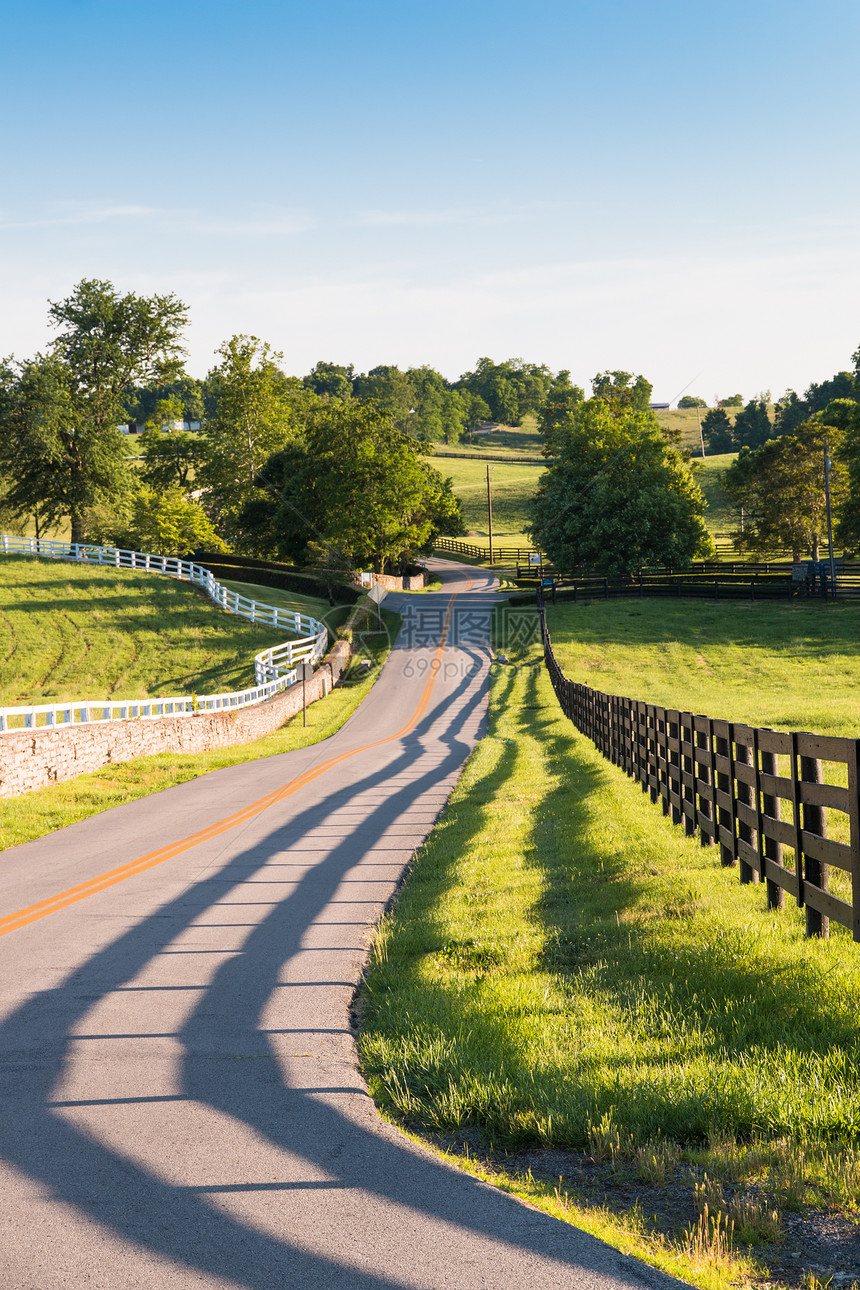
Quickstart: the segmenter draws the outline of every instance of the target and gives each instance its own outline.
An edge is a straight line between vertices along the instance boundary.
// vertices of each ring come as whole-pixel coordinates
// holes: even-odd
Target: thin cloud
[[[355,222],[367,227],[426,227],[435,226],[444,227],[474,225],[490,225],[517,222],[531,217],[547,209],[545,205],[532,204],[515,207],[489,209],[479,208],[453,208],[430,210],[395,210],[367,209],[356,211],[354,216]]]
[[[101,224],[112,221],[133,218],[146,218],[167,214],[157,208],[134,205],[119,205],[61,212],[55,215],[33,219],[3,220],[0,224],[1,229],[30,229]]]

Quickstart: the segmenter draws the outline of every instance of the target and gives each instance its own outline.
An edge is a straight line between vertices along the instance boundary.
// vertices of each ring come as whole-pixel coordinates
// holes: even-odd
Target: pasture
[[[518,666],[494,668],[489,729],[377,936],[362,1003],[361,1057],[374,1097],[394,1118],[479,1161],[530,1199],[557,1209],[699,1286],[801,1282],[783,1260],[785,1233],[819,1207],[849,1244],[860,1193],[860,1039],[856,1024],[860,953],[841,928],[826,942],[804,940],[801,910],[767,913],[763,888],[743,887],[713,852],[674,827],[623,772],[605,761],[561,714],[535,646],[520,650],[500,634],[499,644]],[[802,607],[627,603],[560,607],[552,611],[553,639],[569,676],[615,692],[777,726],[860,733],[856,612]],[[697,1228],[705,1203],[722,1214],[721,1238]],[[734,1254],[724,1253],[726,1216],[734,1223]]]
[[[486,479],[487,464],[490,466],[490,481],[493,509],[493,526],[494,542],[506,545],[527,544],[522,530],[530,518],[528,501],[533,496],[544,467],[521,463],[511,464],[496,462],[486,463],[466,458],[460,460],[444,459],[435,463],[442,474],[451,478],[454,493],[462,503],[465,524],[470,535],[477,541],[485,544],[488,539],[488,521]]]
[[[254,684],[253,655],[284,638],[284,631],[252,624],[219,608],[194,587],[166,577],[22,556],[0,558],[0,696],[2,705],[51,702],[77,698],[116,699],[230,691]],[[265,602],[267,589],[255,588],[252,593]],[[322,619],[329,605],[318,602]]]

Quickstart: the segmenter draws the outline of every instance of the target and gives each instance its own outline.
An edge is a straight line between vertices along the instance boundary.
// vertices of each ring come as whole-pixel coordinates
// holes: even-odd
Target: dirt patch
[[[688,1165],[680,1164],[662,1187],[637,1177],[633,1165],[627,1162],[616,1167],[607,1162],[598,1162],[583,1152],[537,1148],[511,1151],[488,1148],[476,1132],[465,1131],[460,1134],[435,1138],[438,1145],[455,1155],[466,1156],[502,1173],[559,1186],[573,1199],[586,1205],[603,1206],[620,1219],[638,1209],[647,1229],[675,1242],[683,1239],[685,1230],[696,1223],[698,1216],[693,1193],[696,1174]],[[860,1281],[860,1225],[844,1214],[808,1208],[801,1212],[783,1212],[780,1243],[760,1243],[749,1247],[736,1243],[739,1253],[748,1250],[767,1270],[750,1283],[761,1288],[786,1286],[792,1290],[803,1290],[812,1274],[831,1290],[848,1290]]]

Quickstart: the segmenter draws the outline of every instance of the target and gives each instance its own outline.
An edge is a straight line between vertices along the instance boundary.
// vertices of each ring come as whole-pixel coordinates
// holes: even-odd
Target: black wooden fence
[[[606,758],[626,771],[689,835],[698,832],[703,846],[718,845],[723,866],[738,866],[741,883],[766,883],[768,907],[783,908],[786,893],[805,910],[807,935],[828,936],[830,919],[850,929],[855,941],[860,940],[860,740],[803,733],[786,733],[724,721],[599,692],[565,677],[555,657],[542,603],[539,607],[546,665],[563,712]],[[830,892],[830,867],[843,871],[848,880],[836,882],[849,901]]]

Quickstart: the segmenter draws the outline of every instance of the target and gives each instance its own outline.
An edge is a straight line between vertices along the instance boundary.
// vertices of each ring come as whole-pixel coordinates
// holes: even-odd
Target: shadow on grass
[[[747,1135],[801,1131],[844,1137],[860,1130],[855,1069],[860,1052],[856,1022],[845,981],[828,980],[838,949],[802,942],[796,913],[767,914],[762,888],[741,888],[734,872],[721,870],[717,852],[683,836],[620,770],[599,761],[590,743],[574,733],[553,734],[557,722],[525,707],[519,721],[525,736],[543,740],[558,775],[536,816],[528,858],[544,872],[544,893],[537,910],[546,934],[541,966],[555,974],[565,991],[609,1011],[631,1041],[623,1056],[605,1052],[599,1066],[574,1079],[578,1119],[611,1111],[621,1126],[642,1139],[661,1131],[684,1141],[724,1132]],[[559,1074],[559,1088],[567,1084],[576,1061]],[[560,1101],[556,1112],[563,1121],[569,1114]]]
[[[720,1133],[848,1137],[860,1129],[856,1074],[858,1043],[853,1003],[858,981],[849,946],[804,943],[796,911],[768,915],[762,889],[741,888],[735,873],[721,870],[717,854],[690,839],[563,719],[542,671],[523,667],[496,679],[490,735],[502,741],[492,769],[450,806],[414,868],[391,922],[387,960],[373,966],[364,1039],[365,1062],[377,1096],[424,1130],[447,1132],[472,1127],[492,1141],[584,1147],[589,1123],[610,1112],[621,1130],[644,1142],[659,1133],[689,1143]],[[530,910],[513,912],[507,928],[483,916],[496,893],[482,889],[481,856],[502,842],[506,804],[530,796],[528,829],[520,861],[541,875],[541,893]],[[518,747],[538,748],[544,775],[517,763]]]

